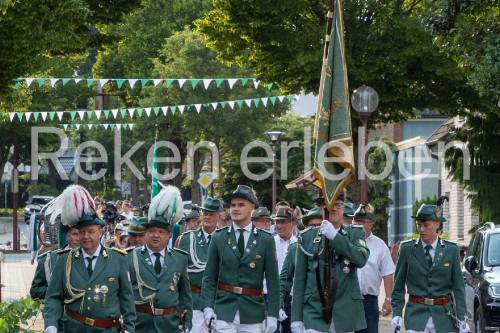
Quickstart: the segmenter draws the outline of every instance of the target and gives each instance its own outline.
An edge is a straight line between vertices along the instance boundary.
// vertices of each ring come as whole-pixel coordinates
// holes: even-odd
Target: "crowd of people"
[[[437,236],[443,220],[441,205],[423,205],[414,217],[420,237],[388,247],[383,240],[372,233],[375,215],[373,207],[367,203],[356,207],[341,194],[333,203],[326,203],[323,198],[318,198],[315,206],[305,211],[285,201],[278,202],[272,214],[266,207],[260,207],[255,192],[247,186],[239,185],[235,191],[222,199],[209,198],[185,216],[182,212],[180,193],[173,186],[162,190],[149,206],[135,207],[128,201],[108,202],[95,197],[95,214],[80,214],[73,224],[63,221],[60,231],[66,235],[67,243],[59,249],[39,254],[37,270],[30,293],[33,298],[45,299],[45,332],[247,332],[284,333],[351,332],[378,333],[379,315],[392,315],[393,329],[399,329],[403,324],[403,308],[406,304],[404,324],[408,332],[468,332],[458,246]],[[380,309],[379,297],[385,298]],[[407,291],[410,300],[404,300]]]

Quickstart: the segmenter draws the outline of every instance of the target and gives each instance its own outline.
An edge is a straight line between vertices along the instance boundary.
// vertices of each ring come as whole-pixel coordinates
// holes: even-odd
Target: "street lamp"
[[[379,101],[378,95],[376,91],[372,88],[367,86],[363,86],[356,89],[352,94],[351,103],[353,107],[358,113],[362,121],[363,131],[363,141],[364,145],[363,148],[367,146],[367,133],[368,121],[372,112],[377,108]],[[365,204],[367,201],[367,181],[365,177],[364,169],[361,170],[362,174],[361,181],[361,204]],[[363,153],[363,159],[365,168],[367,161],[366,158],[366,154]],[[358,143],[358,150],[359,148],[361,143]],[[363,152],[363,149],[360,150]]]
[[[276,199],[276,151],[275,147],[280,138],[283,134],[283,132],[275,131],[271,131],[266,133],[266,134],[271,142],[273,149],[273,167],[272,188],[272,213],[275,213]]]

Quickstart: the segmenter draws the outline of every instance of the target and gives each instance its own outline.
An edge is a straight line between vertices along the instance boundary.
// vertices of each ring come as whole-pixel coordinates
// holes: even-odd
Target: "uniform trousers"
[[[330,330],[327,332],[323,332],[318,330],[312,329],[306,329],[305,332],[308,333],[336,333],[334,324],[333,319],[331,323]],[[350,332],[344,332],[347,333],[353,333],[354,331]]]
[[[418,331],[410,330],[406,330],[407,333],[436,333],[435,327],[433,322],[432,315],[428,320],[424,329],[424,331]],[[454,332],[449,332],[452,333]]]
[[[240,324],[240,319],[239,310],[237,310],[235,317],[233,322],[226,322],[218,319],[215,324],[215,332],[218,333],[262,333],[262,323],[250,324]]]
[[[192,327],[190,331],[190,333],[204,333],[208,332],[208,330],[205,325],[203,312],[200,310],[193,310]]]

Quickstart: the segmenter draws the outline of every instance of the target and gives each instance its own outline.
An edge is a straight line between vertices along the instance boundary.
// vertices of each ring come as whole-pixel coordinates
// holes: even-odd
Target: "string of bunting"
[[[60,81],[64,87],[69,82],[73,82],[77,84],[81,82],[86,82],[87,87],[91,87],[94,82],[98,82],[102,88],[108,83],[112,82],[116,82],[118,89],[121,89],[126,81],[131,89],[139,82],[142,88],[151,82],[155,87],[161,84],[165,83],[168,89],[173,83],[177,83],[181,89],[188,81],[193,89],[201,82],[202,82],[206,90],[213,82],[218,89],[225,81],[227,82],[231,90],[238,81],[244,86],[251,80],[255,89],[259,88],[260,82],[254,78],[217,78],[195,79],[96,79],[74,78],[18,78],[13,81],[15,81],[15,87],[18,88],[22,82],[25,82],[27,87],[30,87],[35,81],[38,83],[38,87],[42,87],[45,82],[49,82],[52,89]],[[271,83],[265,85],[269,91],[272,88],[273,84]]]
[[[178,109],[182,114],[194,107],[199,115],[202,108],[212,108],[215,110],[219,107],[224,108],[228,106],[232,109],[236,107],[241,108],[245,105],[249,108],[254,107],[258,107],[261,102],[266,108],[269,101],[274,105],[277,101],[281,103],[286,99],[291,102],[293,98],[298,101],[299,95],[288,95],[286,96],[274,96],[240,100],[217,102],[168,106],[140,108],[126,108],[106,110],[83,110],[61,111],[48,111],[26,112],[8,112],[11,123],[17,117],[20,122],[24,119],[28,122],[32,119],[37,122],[40,118],[45,122],[47,119],[54,120],[56,115],[61,122],[65,113],[69,114],[73,122],[77,115],[83,121],[86,116],[90,120],[94,114],[98,120],[103,116],[107,119],[111,114],[115,120],[119,114],[123,119],[128,114],[132,119],[136,115],[142,118],[144,114],[149,117],[153,114],[157,116],[162,112],[165,117],[170,110],[173,116]]]
[[[128,130],[126,129],[132,130],[134,125],[135,124],[129,123],[124,123],[122,124],[58,124],[66,130],[71,129],[75,129],[80,130],[78,129],[82,128],[90,130],[94,129],[103,128],[106,130],[110,129],[120,131],[121,129]]]

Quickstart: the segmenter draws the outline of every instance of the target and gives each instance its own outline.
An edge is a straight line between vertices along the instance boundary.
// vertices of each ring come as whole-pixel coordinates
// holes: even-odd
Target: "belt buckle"
[[[94,326],[94,319],[86,317],[85,320],[85,324],[90,326]]]
[[[233,287],[233,293],[240,295],[242,294],[243,290],[243,288],[241,287]]]
[[[434,299],[424,298],[424,304],[427,305],[434,305]]]
[[[162,315],[163,315],[163,309],[161,309],[153,308],[153,315],[157,316]]]

